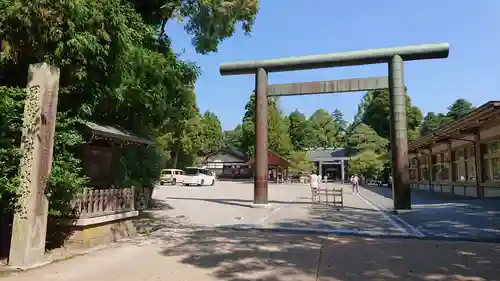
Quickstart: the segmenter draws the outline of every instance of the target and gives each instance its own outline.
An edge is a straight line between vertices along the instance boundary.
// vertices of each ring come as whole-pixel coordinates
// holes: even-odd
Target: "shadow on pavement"
[[[168,204],[159,200],[152,199],[151,206],[149,209],[141,211],[138,217],[133,220],[133,223],[136,228],[138,233],[148,234],[152,232],[156,231],[165,227],[170,227],[178,225],[176,218],[171,217],[162,212],[157,211],[170,210],[174,209]]]
[[[333,230],[348,230],[358,232],[369,232],[373,234],[392,234],[396,235],[404,234],[404,230],[395,227],[379,212],[373,209],[367,209],[351,207],[346,206],[340,209],[334,206],[319,204],[313,204],[309,209],[309,216],[305,219],[283,219],[271,226],[278,227],[307,228]]]
[[[171,244],[160,251],[163,255],[177,258],[181,263],[203,269],[219,280],[239,281],[250,280],[280,281],[291,280],[340,280],[344,281],[417,280],[498,280],[500,264],[500,246],[496,245],[466,242],[441,242],[406,239],[402,240],[343,237],[323,237],[307,235],[235,231],[216,229],[190,229],[183,238],[173,241],[166,236]]]
[[[420,205],[437,204],[445,202],[470,201],[476,201],[480,202],[485,200],[487,201],[490,199],[481,199],[453,194],[444,193],[436,192],[431,192],[424,190],[412,189],[412,205]],[[392,189],[385,187],[381,187],[370,185],[362,187],[376,193],[381,196],[385,197],[392,200]],[[500,201],[500,199],[491,199],[493,200]]]
[[[253,201],[254,200],[248,200],[232,198],[205,198],[183,197],[170,197],[170,196],[166,199],[173,200],[183,200],[202,201],[222,204],[229,205],[245,207],[252,207]],[[310,198],[307,198],[309,201],[285,201],[273,200],[269,200],[268,203],[273,204],[301,204],[308,205],[310,204]]]
[[[495,239],[500,241],[500,199],[477,199],[448,194],[433,193],[422,190],[412,190],[412,212],[397,215],[426,235],[435,236],[462,237],[469,237],[479,239]],[[363,188],[374,193],[387,198],[391,198],[392,194],[391,190],[387,188],[370,186]],[[366,194],[368,198],[371,195]]]
[[[392,225],[377,211],[372,208],[363,208],[348,206],[343,207],[324,204],[311,204],[310,199],[303,201],[298,200],[293,202],[272,200],[268,202],[273,204],[298,205],[292,208],[283,208],[282,212],[288,214],[276,221],[272,217],[268,219],[266,225],[250,225],[238,224],[237,227],[261,227],[265,226],[270,227],[303,228],[310,228],[326,230],[337,230],[341,229],[345,230],[371,232],[381,234],[403,234],[401,229],[396,228]],[[253,201],[249,200],[235,199],[209,198],[202,198],[168,197],[168,199],[175,200],[187,200],[202,201],[233,206],[252,208]],[[300,215],[294,216],[295,212],[299,213],[303,211],[308,216],[300,220],[296,217],[304,217]]]

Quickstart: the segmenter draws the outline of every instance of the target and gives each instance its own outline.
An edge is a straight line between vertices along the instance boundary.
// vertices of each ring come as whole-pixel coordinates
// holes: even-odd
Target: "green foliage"
[[[448,112],[445,114],[441,113],[437,114],[433,112],[429,112],[425,117],[422,123],[420,130],[420,135],[425,135],[432,131],[437,129],[442,126],[451,121],[457,120],[464,116],[474,109],[474,108],[470,102],[464,99],[457,99],[453,104],[448,107]]]
[[[289,159],[293,166],[289,168],[290,173],[291,172],[298,172],[311,173],[315,168],[314,163],[310,162],[306,151],[295,151],[290,154],[290,155]]]
[[[233,34],[238,23],[242,23],[245,31],[250,32],[258,7],[258,1],[208,1],[204,0],[134,1],[112,0],[108,1],[72,0],[55,1],[37,0],[5,0],[0,2],[0,33],[2,52],[0,68],[0,84],[23,88],[26,84],[28,66],[33,63],[47,62],[61,69],[54,161],[48,188],[52,214],[63,215],[70,211],[67,204],[73,195],[88,185],[88,179],[84,175],[81,161],[76,157],[78,148],[84,141],[77,124],[82,120],[90,120],[102,124],[122,127],[143,136],[156,138],[159,146],[153,147],[126,146],[122,149],[119,164],[116,168],[120,186],[149,185],[157,178],[159,169],[168,165],[190,165],[199,161],[198,155],[202,149],[212,150],[216,143],[221,142],[221,136],[210,135],[214,124],[204,126],[196,102],[193,85],[200,71],[193,63],[181,61],[172,50],[162,24],[172,18],[186,18],[186,29],[193,37],[193,43],[200,53],[215,51],[219,43]],[[18,174],[20,129],[23,107],[22,90],[0,88],[0,162],[2,166],[0,176],[1,191],[0,196],[16,192]],[[160,37],[157,31],[161,25]],[[201,146],[207,143],[212,143],[206,147]]]
[[[118,185],[128,187],[132,186],[139,187],[148,186],[146,187],[152,186],[155,180],[158,176],[162,168],[160,159],[157,159],[162,156],[159,155],[154,147],[133,145],[126,145],[120,148],[121,155],[116,168]]]
[[[269,107],[268,120],[268,141],[269,149],[277,153],[282,156],[287,157],[291,152],[293,148],[289,132],[289,125],[288,120],[281,112],[276,105]]]
[[[295,109],[288,117],[289,125],[289,132],[292,144],[295,151],[301,151],[311,147],[311,142],[313,135],[312,127],[310,123],[307,119],[304,114]]]
[[[363,175],[367,179],[372,179],[379,175],[382,171],[384,167],[384,161],[380,160],[380,155],[371,150],[365,150],[351,159],[349,162],[349,173],[354,174]]]
[[[221,123],[216,114],[212,112],[206,111],[203,115],[201,120],[202,128],[202,139],[203,141],[201,149],[201,154],[206,155],[215,152],[219,149],[224,145],[224,141]]]
[[[312,147],[331,147],[335,148],[342,145],[342,130],[339,125],[334,119],[330,113],[323,109],[318,109],[309,119],[312,128],[313,136],[310,143]]]
[[[379,154],[384,154],[387,150],[388,140],[381,137],[377,135],[377,134],[372,128],[365,124],[360,124],[352,133],[348,138],[348,147],[349,151],[353,153],[368,150],[373,151]]]
[[[187,33],[192,36],[192,41],[196,51],[203,54],[216,51],[220,42],[230,37],[235,33],[237,25],[241,25],[245,34],[249,34],[258,11],[258,0],[219,0],[215,1],[209,0],[129,0],[146,21],[154,25],[160,26],[160,35],[164,35],[166,22],[171,19],[176,19],[180,22],[184,22]]]
[[[453,104],[448,107],[448,111],[447,116],[453,120],[457,120],[466,115],[475,108],[472,105],[472,103],[465,99],[462,98],[458,98]]]
[[[278,104],[276,99],[268,99],[268,148],[283,156],[288,156],[292,149],[292,144],[288,130],[289,124],[288,122],[279,109]],[[253,155],[255,144],[255,127],[254,123],[255,113],[255,95],[251,95],[249,101],[245,107],[245,112],[242,124],[242,131],[241,146],[248,155]]]
[[[443,114],[436,114],[433,112],[429,112],[424,118],[424,119],[420,128],[420,133],[421,135],[425,135],[434,130],[435,130],[451,120],[450,118]]]
[[[343,114],[340,110],[336,109],[332,112],[332,116],[334,123],[335,123],[338,130],[338,136],[337,136],[339,144],[338,143],[339,148],[340,146],[344,146],[345,143],[347,138],[348,122],[344,119],[344,115]]]
[[[74,129],[77,122],[76,118],[68,118],[64,113],[60,113],[57,117],[54,154],[51,177],[49,178],[47,190],[50,195],[50,201],[49,210],[51,214],[58,215],[67,214],[71,211],[68,204],[73,197],[74,193],[80,191],[87,183],[86,177],[82,175],[82,170],[80,164],[80,160],[76,159],[73,154],[75,148],[83,142],[83,140],[79,132]],[[0,201],[2,201],[3,208],[11,208],[15,206],[15,201],[6,202],[4,198],[15,199],[19,189],[19,167],[21,154],[20,143],[24,105],[25,93],[24,89],[0,87],[1,98],[0,103],[0,166],[2,170],[0,174],[0,183],[3,188],[0,191]]]
[[[229,147],[233,147],[240,150],[244,151],[242,144],[241,144],[243,132],[242,126],[243,125],[239,124],[232,130],[224,131],[224,145]]]
[[[77,150],[84,141],[82,134],[77,129],[81,120],[75,117],[71,117],[65,112],[61,112],[57,114],[56,123],[56,132],[54,142],[54,152],[51,175],[50,175],[47,187],[48,194],[50,194],[49,207],[49,214],[57,216],[65,216],[70,215],[73,211],[69,203],[73,199],[75,194],[81,192],[84,188],[89,186],[88,178],[84,174],[81,160],[76,157]]]
[[[363,101],[363,108],[359,111],[362,115],[360,118],[361,122],[373,128],[378,135],[384,138],[388,139],[390,135],[390,119],[389,96],[389,92],[386,88],[382,90],[373,90],[366,93]],[[418,128],[422,120],[422,113],[416,106],[412,106],[410,97],[407,94],[406,101],[407,121],[408,131],[412,134],[411,132]]]
[[[13,207],[11,199],[14,199],[18,191],[19,183],[19,166],[21,154],[20,149],[20,143],[25,93],[23,89],[16,88],[0,87],[0,175],[0,210]]]

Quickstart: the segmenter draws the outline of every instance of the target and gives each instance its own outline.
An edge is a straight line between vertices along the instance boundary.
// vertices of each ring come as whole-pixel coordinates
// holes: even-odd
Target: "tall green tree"
[[[312,147],[338,147],[342,144],[341,141],[341,129],[340,129],[330,113],[323,109],[319,109],[313,113],[309,119],[312,128],[313,136],[311,143]]]
[[[381,90],[377,90],[369,91],[365,94],[367,102],[363,104],[364,108],[362,110],[362,122],[375,130],[379,136],[389,139],[390,135],[390,119],[389,96],[389,92],[386,88]],[[419,108],[412,105],[410,97],[407,94],[406,99],[407,127],[410,135],[414,134],[410,131],[416,131],[422,120],[422,114]]]
[[[447,116],[453,120],[456,120],[466,115],[475,108],[472,105],[472,103],[465,99],[461,98],[458,98],[453,104],[448,107],[448,111]]]
[[[276,99],[268,99],[268,148],[278,153],[283,156],[288,156],[292,149],[292,144],[288,130],[288,122],[281,112]],[[255,95],[252,94],[248,102],[245,107],[245,112],[242,124],[242,139],[241,144],[243,148],[245,148],[247,153],[253,155],[255,147]]]
[[[313,135],[311,124],[304,114],[297,110],[295,110],[289,114],[288,118],[289,124],[289,132],[291,140],[294,150],[299,151],[304,150],[311,147],[311,139]]]
[[[315,168],[314,164],[309,160],[308,156],[306,151],[293,151],[290,155],[289,159],[292,164],[292,167],[290,167],[290,171],[293,172],[298,172],[311,173]]]
[[[206,111],[203,115],[201,119],[202,129],[202,139],[201,154],[206,155],[215,152],[223,146],[224,142],[222,127],[220,121],[215,113],[208,111]]]
[[[351,159],[349,162],[349,173],[354,174],[363,175],[367,179],[373,179],[380,175],[384,167],[384,161],[380,159],[380,155],[371,150],[365,150]]]
[[[448,122],[452,120],[451,118],[446,115],[441,113],[437,114],[433,112],[428,112],[426,116],[424,118],[422,124],[420,128],[420,135],[422,136],[428,134],[428,133],[437,129]]]
[[[343,146],[345,143],[347,138],[348,128],[349,127],[348,122],[344,119],[344,115],[343,114],[340,110],[336,109],[335,109],[332,114],[333,120],[337,127],[339,132],[338,135],[339,140],[340,144],[339,145]]]
[[[237,149],[244,150],[242,144],[242,137],[243,133],[242,126],[243,125],[239,124],[232,130],[230,130],[224,131],[224,145],[226,146],[233,147]]]
[[[425,135],[434,130],[435,130],[449,122],[457,120],[471,112],[474,108],[470,102],[465,99],[459,98],[452,104],[448,107],[448,111],[446,114],[442,113],[438,113],[430,112],[425,116],[420,129],[420,135]]]
[[[360,124],[353,132],[348,138],[347,142],[348,146],[348,149],[351,153],[364,151],[369,150],[373,151],[378,154],[384,154],[387,150],[388,140],[379,136],[372,128],[365,124]]]

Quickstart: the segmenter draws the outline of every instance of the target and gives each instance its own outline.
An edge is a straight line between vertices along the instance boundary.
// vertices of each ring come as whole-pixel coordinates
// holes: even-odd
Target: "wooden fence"
[[[118,189],[114,188],[108,189],[99,189],[93,190],[87,189],[76,197],[72,204],[78,218],[85,218],[94,217],[136,210],[143,210],[149,205],[150,193],[148,188],[139,188],[131,187],[129,188],[122,188]]]

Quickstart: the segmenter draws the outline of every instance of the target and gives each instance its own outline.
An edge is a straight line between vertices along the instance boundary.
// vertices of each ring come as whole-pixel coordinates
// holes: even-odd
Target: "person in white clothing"
[[[352,178],[351,183],[352,181],[353,189],[353,193],[359,193],[359,177],[355,174]]]
[[[312,195],[312,200],[314,201],[319,200],[319,182],[320,178],[313,172],[310,176],[309,180],[309,184],[311,189]]]

